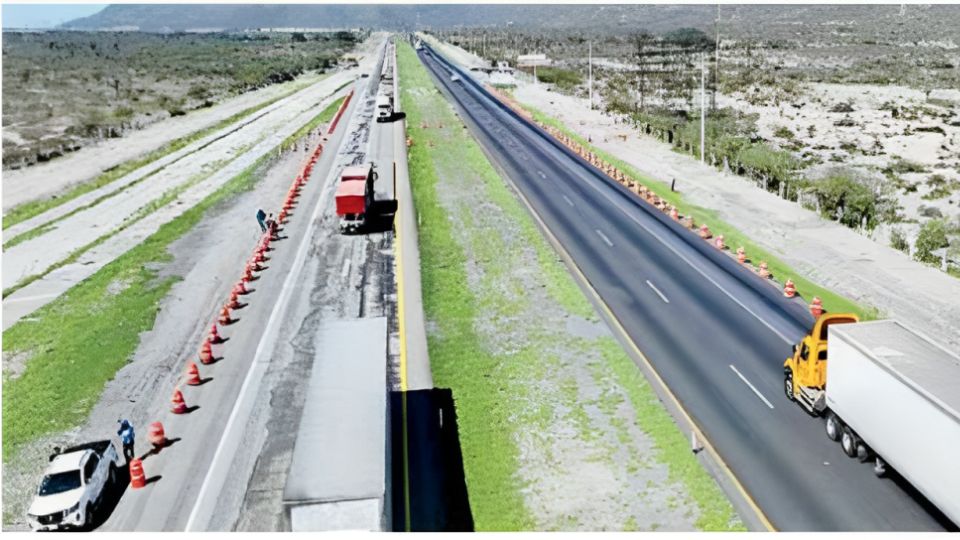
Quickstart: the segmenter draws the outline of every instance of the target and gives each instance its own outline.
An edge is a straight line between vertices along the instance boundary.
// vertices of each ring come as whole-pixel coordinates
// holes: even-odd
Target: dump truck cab
[[[858,317],[853,314],[828,314],[824,313],[816,322],[810,334],[804,337],[800,343],[794,346],[793,355],[784,361],[784,392],[791,401],[796,401],[810,413],[819,415],[826,407],[825,399],[826,381],[826,368],[828,356],[828,346],[827,339],[829,326],[836,324],[858,323]]]
[[[374,203],[374,182],[377,178],[377,174],[372,163],[345,167],[341,174],[341,179],[336,191],[335,199],[336,209],[340,222],[340,232],[345,233],[351,233],[360,231],[365,227],[372,207]]]

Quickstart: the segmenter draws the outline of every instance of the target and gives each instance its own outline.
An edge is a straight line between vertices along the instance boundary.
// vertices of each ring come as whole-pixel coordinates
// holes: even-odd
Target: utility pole
[[[593,102],[592,77],[592,41],[588,41],[588,65],[589,81],[588,85],[589,91],[589,109],[593,111]]]
[[[715,61],[714,88],[712,94],[712,105],[711,109],[715,111],[717,108],[717,94],[719,90],[719,82],[720,42],[720,34],[719,30],[720,18],[720,5],[718,2],[717,9],[717,15],[715,27],[716,38],[715,51]]]
[[[700,153],[701,163],[705,163],[705,106],[706,102],[705,97],[705,63],[706,51],[701,56],[701,115],[700,138]]]

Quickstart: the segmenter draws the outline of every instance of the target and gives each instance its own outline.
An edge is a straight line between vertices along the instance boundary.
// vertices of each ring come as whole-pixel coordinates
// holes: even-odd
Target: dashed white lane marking
[[[731,365],[729,366],[740,379],[762,400],[770,409],[774,409],[774,405],[763,396],[746,377],[739,372],[735,366]]]
[[[344,261],[344,263],[341,274],[341,278],[344,280],[346,279],[349,273],[351,264],[351,260],[349,258]]]
[[[603,232],[598,229],[595,229],[595,231],[601,238],[609,247],[613,247],[613,243],[610,240]]]
[[[574,207],[574,203],[565,195],[563,195],[564,200],[572,207]]]
[[[670,303],[667,297],[653,284],[648,280],[646,280],[647,285],[666,303]]]
[[[537,172],[540,177],[545,180],[546,179],[546,175],[541,171],[538,170]]]

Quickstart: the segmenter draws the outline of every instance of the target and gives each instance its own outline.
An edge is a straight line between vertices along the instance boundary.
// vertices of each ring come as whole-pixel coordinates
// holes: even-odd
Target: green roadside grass
[[[806,278],[787,264],[754,242],[746,235],[732,226],[722,221],[716,212],[687,202],[681,194],[670,190],[669,186],[641,173],[625,162],[606,152],[595,147],[559,121],[532,107],[525,104],[521,104],[538,122],[558,129],[581,145],[594,153],[609,164],[613,165],[679,209],[682,215],[692,215],[696,223],[707,223],[713,234],[724,234],[725,243],[733,249],[743,246],[749,260],[755,265],[765,261],[773,277],[782,282],[789,278],[793,281],[799,294],[806,299],[811,299],[816,296],[822,299],[825,310],[833,312],[848,312],[857,314],[861,320],[873,320],[881,317],[881,313],[875,307],[863,305],[821,286]]]
[[[19,205],[11,209],[3,216],[2,225],[3,229],[34,217],[83,195],[107,185],[159,159],[177,151],[196,141],[206,137],[239,121],[287,97],[320,80],[301,83],[281,95],[247,108],[211,126],[198,130],[183,137],[171,141],[141,157],[126,161],[100,174],[92,180],[73,187],[65,193],[51,198],[36,200]],[[35,230],[23,233],[5,242],[4,248],[9,248],[16,244],[36,236]],[[115,192],[98,199],[93,205],[106,197],[113,196]]]
[[[4,355],[26,356],[26,368],[16,379],[4,371],[2,412],[3,456],[4,463],[24,444],[43,436],[77,427],[86,419],[106,385],[131,357],[139,344],[140,334],[152,328],[162,301],[178,278],[160,277],[158,268],[172,260],[168,246],[193,228],[212,209],[236,195],[253,189],[276,154],[275,148],[195,206],[165,225],[139,245],[105,266],[92,276],[72,288],[63,295],[3,332]],[[310,130],[331,119],[343,99],[327,107],[277,148],[287,146]]]
[[[538,402],[537,392],[518,384],[556,366],[542,352],[546,348],[538,335],[507,360],[493,356],[475,329],[480,310],[491,307],[505,317],[514,309],[499,291],[512,285],[493,274],[482,295],[472,291],[467,278],[467,258],[452,229],[451,218],[438,199],[436,164],[453,160],[464,172],[484,179],[477,187],[519,225],[525,242],[537,251],[538,271],[550,296],[571,313],[592,320],[598,320],[594,309],[518,199],[499,176],[468,132],[457,129],[453,141],[439,129],[420,129],[421,124],[459,125],[450,105],[437,92],[431,78],[407,43],[397,46],[402,105],[407,115],[407,130],[414,142],[408,156],[414,200],[422,225],[419,231],[424,307],[427,319],[437,326],[427,337],[436,387],[451,387],[455,396],[467,487],[476,529],[504,531],[532,530],[537,527],[524,502],[518,475],[519,460],[515,431],[519,429],[547,429],[554,412],[549,403]],[[571,347],[587,347],[599,350],[603,360],[596,374],[600,381],[623,388],[636,414],[638,427],[653,441],[654,453],[642,457],[667,466],[670,482],[679,482],[700,511],[696,524],[699,530],[744,530],[727,498],[689,450],[687,437],[678,429],[641,372],[615,340],[609,337],[583,341],[567,336]],[[473,245],[483,247],[473,255],[484,261],[484,274],[496,269],[498,243],[484,240],[483,230],[470,230]],[[589,425],[585,420],[577,424],[581,439],[590,440]],[[576,398],[576,387],[564,387],[571,400]]]

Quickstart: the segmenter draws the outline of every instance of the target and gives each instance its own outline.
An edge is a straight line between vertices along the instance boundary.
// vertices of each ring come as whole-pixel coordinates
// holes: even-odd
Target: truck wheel
[[[836,442],[841,438],[841,432],[843,428],[840,419],[832,411],[828,413],[825,424],[826,432],[829,439]]]
[[[870,451],[866,445],[862,441],[858,441],[856,447],[857,459],[862,463],[867,462],[870,456]]]
[[[791,401],[795,401],[795,396],[793,386],[793,378],[792,371],[788,371],[785,375],[784,382],[784,389],[786,397]]]
[[[847,456],[852,458],[857,457],[857,448],[858,442],[850,427],[846,427],[842,430],[841,441],[841,445],[844,452]]]
[[[82,527],[85,528],[89,527],[92,522],[93,513],[92,508],[92,503],[88,502],[85,508],[84,521]]]

